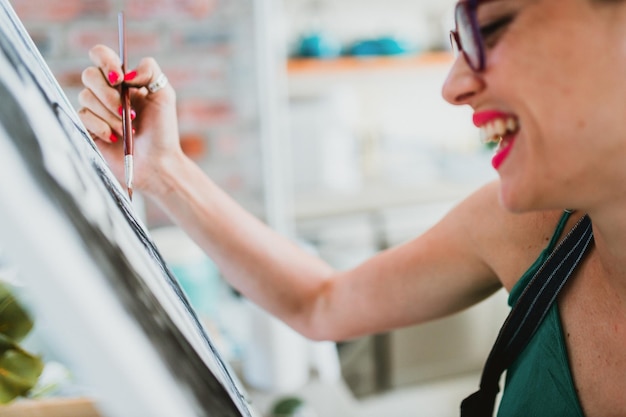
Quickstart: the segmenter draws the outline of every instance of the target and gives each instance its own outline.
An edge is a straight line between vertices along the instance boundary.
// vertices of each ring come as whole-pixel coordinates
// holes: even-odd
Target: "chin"
[[[512,213],[521,214],[535,211],[558,210],[562,210],[569,206],[563,202],[555,201],[556,194],[547,189],[538,189],[534,186],[525,187],[520,185],[513,186],[513,184],[500,181],[500,187],[499,200],[502,207]]]
[[[512,213],[521,214],[532,210],[527,207],[526,205],[521,205],[517,202],[507,198],[502,194],[500,196],[500,203],[503,208]]]
[[[505,181],[501,179],[500,184],[499,200],[502,207],[508,211],[514,213],[522,213],[546,209],[540,202],[540,200],[537,195],[537,190],[533,187],[523,187],[518,185],[514,185],[511,181]]]

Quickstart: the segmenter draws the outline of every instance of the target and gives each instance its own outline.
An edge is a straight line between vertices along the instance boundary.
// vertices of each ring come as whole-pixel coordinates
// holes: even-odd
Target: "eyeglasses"
[[[455,55],[462,54],[471,69],[476,72],[480,72],[484,70],[485,66],[485,58],[484,43],[480,31],[476,15],[476,11],[478,6],[479,0],[461,0],[456,5],[454,14],[455,20],[455,30],[451,30],[450,35],[450,42]]]

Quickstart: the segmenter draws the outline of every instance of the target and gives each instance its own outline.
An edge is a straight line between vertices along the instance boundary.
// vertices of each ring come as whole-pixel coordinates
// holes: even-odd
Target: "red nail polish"
[[[131,108],[130,113],[131,120],[134,120],[136,117],[136,111],[132,109]],[[118,113],[121,117],[123,114],[123,109],[121,105],[118,109]]]
[[[118,81],[119,77],[119,75],[114,71],[112,71],[108,73],[108,79],[110,83],[110,84],[114,84]]]
[[[132,134],[135,134],[136,133],[136,129],[134,128],[132,128]]]
[[[111,133],[109,140],[114,143],[118,141],[118,137],[114,134],[116,133]]]
[[[124,75],[124,79],[125,81],[129,81],[135,78],[137,74],[137,72],[138,71],[134,70],[130,72],[129,72]]]

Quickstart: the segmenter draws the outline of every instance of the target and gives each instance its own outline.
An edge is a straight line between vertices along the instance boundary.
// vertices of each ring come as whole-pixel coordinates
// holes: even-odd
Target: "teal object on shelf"
[[[394,37],[380,37],[382,38],[360,40],[355,42],[346,49],[346,54],[356,56],[380,56],[399,55],[417,52],[417,48],[408,42]]]
[[[341,55],[341,48],[340,44],[330,37],[322,33],[313,33],[313,34],[302,36],[297,47],[296,55],[300,57],[323,58],[333,58]]]

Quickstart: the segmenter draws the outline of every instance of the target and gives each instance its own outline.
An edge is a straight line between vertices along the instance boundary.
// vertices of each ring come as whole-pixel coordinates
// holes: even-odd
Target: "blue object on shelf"
[[[416,52],[416,48],[408,42],[392,37],[383,37],[375,39],[368,39],[357,41],[347,48],[346,54],[358,56],[379,56],[398,55]]]
[[[338,42],[337,42],[330,37],[321,33],[315,33],[304,36],[300,39],[296,54],[300,57],[327,58],[333,58],[339,56],[341,53],[341,47]]]

